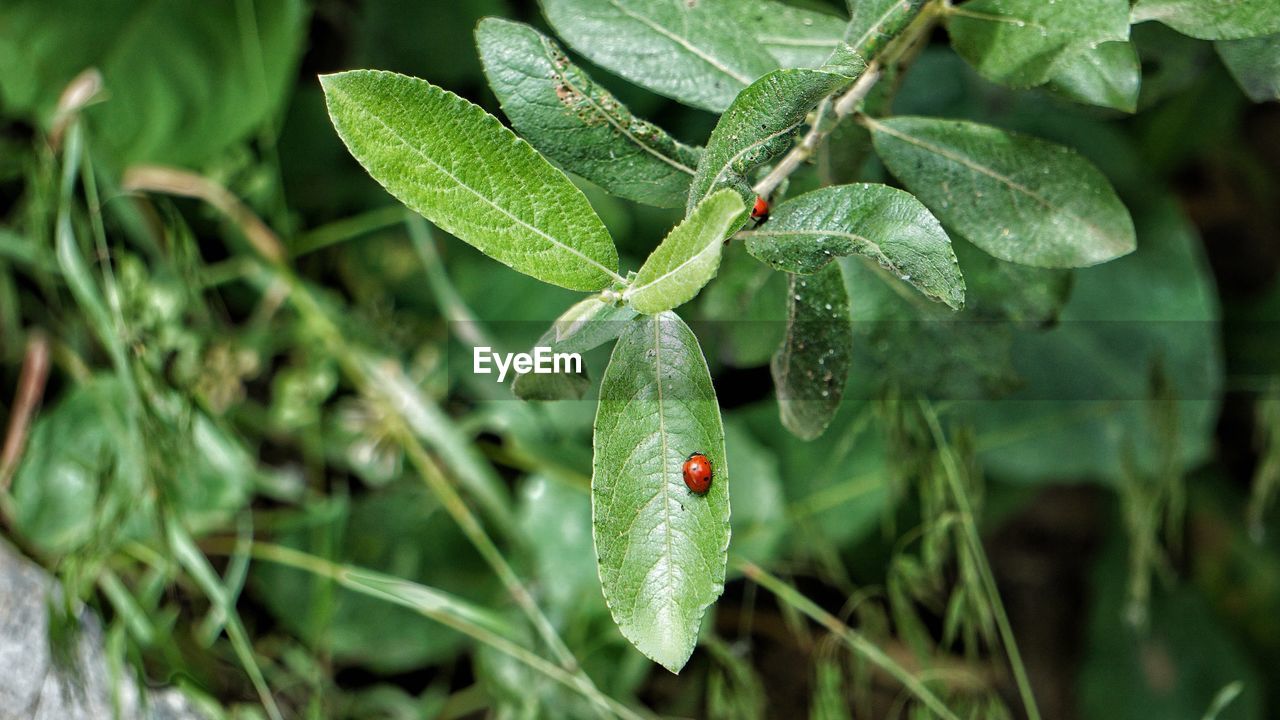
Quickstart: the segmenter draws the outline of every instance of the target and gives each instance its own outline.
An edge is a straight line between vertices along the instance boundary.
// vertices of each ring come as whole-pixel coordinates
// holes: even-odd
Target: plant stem
[[[791,586],[750,561],[738,560],[735,564],[745,575],[774,594],[778,599],[812,619],[843,640],[852,650],[883,670],[896,679],[925,705],[939,716],[947,720],[959,720],[957,716],[932,692],[919,680],[868,639],[842,622],[835,616],[824,610]]]
[[[643,720],[643,716],[620,702],[603,694],[590,683],[582,684],[580,677],[548,661],[530,650],[471,620],[461,613],[450,612],[441,605],[416,602],[392,593],[373,591],[369,585],[353,581],[353,568],[283,546],[253,540],[249,552],[255,558],[304,571],[329,579],[349,590],[399,604],[462,633],[511,657],[587,698],[613,715],[628,720]],[[426,588],[410,581],[401,581],[406,585],[418,588]]]
[[[940,455],[946,477],[955,500],[961,525],[997,623],[1002,643],[1006,650],[1022,702],[1029,720],[1040,720],[1040,713],[1009,620],[983,547],[972,510],[960,479],[960,472],[955,462],[935,411],[929,402],[921,398],[920,406]]]
[[[298,235],[294,238],[290,248],[291,256],[295,258],[368,234],[391,227],[403,222],[407,211],[398,204],[372,210],[350,217],[335,221]]]
[[[855,112],[881,79],[887,69],[898,63],[932,28],[937,19],[945,12],[945,5],[939,0],[934,0],[909,11],[901,33],[884,46],[883,51],[869,62],[861,76],[838,97],[834,94],[823,100],[816,111],[816,118],[802,140],[763,178],[752,188],[759,197],[768,198],[787,178],[812,157],[821,144],[840,122]]]

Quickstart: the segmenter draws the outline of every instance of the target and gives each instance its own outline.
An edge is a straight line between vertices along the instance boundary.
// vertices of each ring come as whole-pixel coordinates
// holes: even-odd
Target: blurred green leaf
[[[331,117],[340,136],[368,172],[401,201],[447,231],[512,268],[549,283],[576,290],[599,290],[617,278],[617,254],[607,230],[582,193],[535,151],[476,105],[422,80],[380,71],[353,71],[322,77]]]
[[[1128,1],[1123,0],[973,0],[948,10],[948,31],[957,52],[989,79],[1015,87],[1027,87],[1042,84],[1053,75],[1056,63],[1063,55],[1075,50],[1083,50],[1107,41],[1126,41],[1129,33]]]
[[[690,213],[703,198],[722,187],[732,187],[749,204],[755,199],[750,186],[750,173],[756,168],[778,157],[792,147],[792,139],[814,106],[826,96],[851,83],[865,67],[857,56],[845,54],[838,58],[838,63],[815,70],[799,69],[777,70],[761,78],[740,93],[721,117],[705,148],[691,187],[687,208]]]
[[[966,240],[957,239],[952,244],[969,285],[967,309],[974,318],[997,319],[1040,325],[1049,325],[1056,321],[1070,296],[1073,274],[1067,270],[1040,268],[1003,261],[984,252]]]
[[[391,580],[420,581],[471,600],[483,600],[496,595],[497,584],[469,543],[420,484],[407,482],[387,486],[352,503],[349,512],[339,503],[314,504],[279,530],[273,538],[276,543],[384,574]],[[388,607],[384,600],[334,586],[331,580],[280,565],[255,563],[251,576],[254,592],[283,626],[309,643],[331,652],[336,661],[386,673],[401,672],[452,657],[462,646],[464,637],[406,607]],[[396,591],[370,578],[364,585],[382,595]]]
[[[0,106],[48,121],[61,91],[80,72],[92,66],[102,71],[105,101],[88,109],[94,144],[121,165],[145,161],[193,166],[203,164],[263,125],[283,105],[302,50],[308,12],[302,0],[278,0],[271,2],[156,3],[139,0],[104,0],[88,3],[71,0],[12,0],[0,12]]]
[[[383,2],[361,3],[351,8],[357,13],[350,26],[342,28],[352,44],[348,67],[374,67],[414,76],[429,76],[435,83],[448,87],[477,86],[481,77],[481,63],[477,55],[472,33],[479,21],[488,16],[511,16],[513,11],[512,4],[506,0],[469,0],[455,3],[427,2]],[[428,35],[431,41],[423,42]]]
[[[964,305],[965,283],[949,238],[935,217],[913,195],[884,185],[856,184],[825,187],[788,200],[772,211],[769,221],[759,228],[747,233],[747,247],[753,256],[777,269],[792,273],[813,273],[836,257],[857,254],[873,259],[889,272],[910,283],[930,298],[959,310]]]
[[[1167,198],[1139,212],[1140,250],[1128,258],[1076,273],[1075,287],[1058,326],[1049,332],[1017,334],[1013,354],[1023,387],[1006,400],[977,403],[965,411],[977,424],[984,465],[1001,478],[1029,482],[1087,478],[1113,481],[1128,476],[1131,468],[1144,473],[1158,469],[1161,443],[1173,443],[1181,466],[1188,469],[1209,453],[1223,378],[1217,323],[1220,314],[1211,279],[1193,230]],[[1175,438],[1163,438],[1150,417],[1153,373],[1167,382],[1176,401]]]
[[[694,335],[677,315],[667,312],[635,322],[619,340],[601,384],[600,402],[595,425],[592,495],[595,538],[601,583],[610,610],[621,631],[641,652],[674,673],[683,667],[694,648],[703,615],[710,604],[723,592],[729,533],[729,477],[720,412],[706,363]],[[681,471],[688,455],[703,452],[713,465],[714,478],[706,495],[694,495],[685,485]]]
[[[654,314],[675,308],[692,299],[716,274],[725,239],[746,220],[746,209],[741,198],[732,190],[724,189],[703,199],[689,216],[668,235],[646,260],[622,297],[637,311],[646,314]]]
[[[603,614],[606,609],[599,590],[599,580],[594,559],[590,497],[584,488],[576,488],[542,475],[534,475],[524,481],[520,489],[518,512],[520,529],[529,538],[540,592],[553,618],[578,619],[596,612]]]
[[[548,21],[572,48],[602,67],[638,85],[692,106],[716,112],[726,109],[742,89],[777,66],[777,62],[740,19],[740,10],[724,3],[705,1],[689,3],[664,0],[542,0],[541,4]]]
[[[954,227],[980,248],[1001,259],[1041,267],[1080,267],[1102,263],[1134,251],[1133,221],[1108,181],[1095,167],[1068,148],[1028,136],[974,123],[915,117],[902,117],[870,122],[876,149],[886,166],[948,226]]]
[[[1156,20],[1184,34],[1201,39],[1216,40],[1240,39],[1272,34],[1280,32],[1280,6],[1271,0],[1137,0],[1132,11],[1134,22]]]
[[[791,528],[786,515],[786,506],[781,485],[779,462],[772,449],[759,442],[742,423],[727,419],[725,423],[725,444],[730,464],[734,470],[734,510],[731,516],[732,536],[732,550],[734,555],[756,563],[768,563],[773,561]]]
[[[1133,43],[1112,41],[1066,55],[1055,65],[1050,81],[1053,88],[1069,98],[1083,103],[1112,108],[1131,113],[1136,112],[1141,80],[1141,65]]]
[[[515,129],[551,160],[621,197],[662,207],[683,207],[700,152],[673,139],[662,129],[633,115],[625,106],[568,59],[556,43],[529,26],[495,18],[485,18],[476,29],[476,39],[490,85]]]
[[[853,341],[848,299],[841,265],[833,263],[810,275],[789,275],[787,335],[771,362],[771,372],[776,390],[783,425],[800,439],[813,440],[823,434],[839,407],[852,363]]]
[[[119,383],[111,376],[99,376],[77,387],[35,422],[23,461],[14,477],[13,494],[15,529],[30,542],[50,553],[61,554],[73,551],[91,539],[97,520],[95,509],[102,503],[103,481],[124,469],[118,465],[119,429],[127,422],[123,411],[124,393]]]
[[[1280,33],[1261,37],[1217,42],[1215,46],[1223,62],[1249,98],[1256,102],[1280,100]]]
[[[785,331],[785,296],[787,285],[785,274],[776,272],[748,255],[744,243],[731,242],[723,251],[721,266],[716,279],[700,294],[699,319],[705,321],[699,325],[700,342],[713,350],[709,355],[713,360],[733,367],[746,368],[766,365],[782,339]]]
[[[1218,621],[1203,598],[1191,588],[1182,586],[1157,594],[1152,600],[1148,629],[1139,629],[1125,619],[1125,563],[1123,545],[1114,537],[1106,547],[1093,573],[1094,595],[1089,616],[1086,649],[1078,681],[1081,716],[1087,720],[1136,720],[1157,717],[1169,720],[1201,720],[1223,687],[1242,680],[1242,694],[1217,716],[1223,720],[1260,720],[1264,715],[1261,699],[1264,677],[1251,665],[1248,655]]]

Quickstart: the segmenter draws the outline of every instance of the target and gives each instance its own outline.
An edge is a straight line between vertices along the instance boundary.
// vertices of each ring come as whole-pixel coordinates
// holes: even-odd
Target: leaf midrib
[[[575,255],[616,281],[625,283],[625,279],[606,266],[515,215],[460,179],[448,169],[433,159],[409,141],[379,115],[361,103],[355,102],[351,94],[340,88],[334,88],[334,92],[341,94],[351,103],[351,107],[375,121],[398,142],[418,157],[425,161],[477,198],[517,224],[544,238],[554,246]],[[391,97],[407,114],[412,115],[401,99],[393,95]]]
[[[653,321],[654,329],[655,363],[655,381],[658,403],[658,413],[661,454],[659,460],[661,468],[661,484],[664,514],[663,538],[666,546],[667,570],[666,587],[669,593],[671,585],[672,552],[671,539],[672,532],[669,497],[670,487],[667,478],[669,469],[667,433],[665,427],[665,408],[663,388],[663,366],[661,332],[661,317],[655,317]]]
[[[738,82],[744,87],[751,84],[751,78],[738,74],[709,53],[695,45],[685,37],[678,35],[647,17],[632,11],[624,7],[616,0],[609,0],[609,4],[625,15],[644,24],[659,34],[669,38],[684,47],[700,59],[720,72]]]
[[[603,117],[612,126],[628,140],[646,152],[677,170],[692,176],[695,174],[695,170],[647,145],[635,136],[589,94],[571,80],[557,65],[555,56],[544,39],[543,48],[546,58],[549,62],[556,76],[563,84],[572,89]]]
[[[639,285],[633,286],[627,294],[633,298],[638,295],[651,290],[659,283],[665,280],[704,256],[710,250],[714,249],[716,245],[721,241],[718,238],[705,244],[702,248],[688,258],[666,272],[643,285]]]
[[[724,181],[734,162],[750,151],[771,141],[794,131],[803,123],[803,118],[785,128],[760,138],[754,142],[750,143],[729,157],[722,165],[718,172],[711,180],[706,189],[707,193],[718,184]]]

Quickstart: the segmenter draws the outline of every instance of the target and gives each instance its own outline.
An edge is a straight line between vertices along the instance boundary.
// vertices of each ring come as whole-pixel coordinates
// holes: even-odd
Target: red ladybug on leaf
[[[712,464],[705,454],[696,452],[689,456],[683,466],[683,472],[684,482],[692,493],[702,495],[708,492],[713,478]]]

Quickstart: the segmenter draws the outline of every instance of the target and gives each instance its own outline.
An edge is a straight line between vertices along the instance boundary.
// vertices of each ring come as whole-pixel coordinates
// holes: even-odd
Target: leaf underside
[[[853,184],[822,188],[788,200],[776,208],[768,222],[747,234],[746,247],[753,256],[779,270],[804,274],[816,272],[836,257],[857,254],[870,258],[905,282],[909,282],[927,296],[957,310],[964,306],[965,283],[949,238],[937,220],[915,197],[901,190],[878,184]]]
[[[777,393],[782,424],[793,434],[805,440],[813,440],[823,434],[838,410],[851,367],[853,342],[849,300],[840,263],[830,263],[813,275],[789,275],[786,337],[771,361],[771,372]]]

